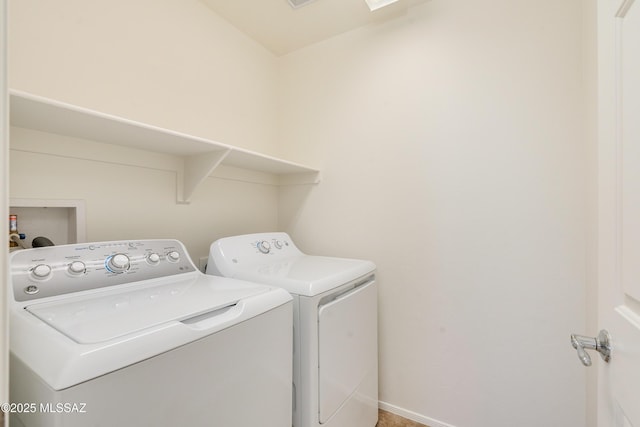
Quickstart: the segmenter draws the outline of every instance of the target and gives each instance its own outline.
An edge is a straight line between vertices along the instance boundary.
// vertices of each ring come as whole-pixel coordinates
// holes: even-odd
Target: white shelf
[[[276,175],[280,184],[318,184],[320,177],[319,170],[214,141],[169,130],[68,104],[15,90],[10,90],[10,124],[14,126],[110,144],[177,156],[183,159],[183,169],[178,171],[178,190],[177,199],[179,203],[188,203],[196,188],[220,165],[224,165]]]

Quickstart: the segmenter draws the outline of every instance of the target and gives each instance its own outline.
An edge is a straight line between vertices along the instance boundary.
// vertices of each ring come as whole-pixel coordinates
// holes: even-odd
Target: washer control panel
[[[16,301],[25,301],[82,291],[197,271],[183,244],[176,240],[140,240],[138,241],[121,241],[53,246],[22,250],[13,252],[10,259],[13,294]]]

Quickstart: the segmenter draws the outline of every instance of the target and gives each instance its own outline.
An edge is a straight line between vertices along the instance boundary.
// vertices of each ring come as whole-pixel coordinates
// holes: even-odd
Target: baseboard
[[[391,404],[383,401],[379,401],[379,408],[405,418],[419,423],[424,424],[430,427],[456,427],[454,426],[443,422],[414,412]]]

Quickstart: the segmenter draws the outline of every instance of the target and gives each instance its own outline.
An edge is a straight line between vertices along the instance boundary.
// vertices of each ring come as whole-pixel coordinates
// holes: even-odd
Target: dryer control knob
[[[275,240],[274,243],[274,247],[275,245],[276,249],[282,249],[283,245],[281,241],[279,240]]]
[[[130,265],[130,260],[128,256],[121,253],[119,253],[112,256],[109,260],[107,266],[110,271],[115,272],[123,272],[129,269]]]
[[[46,264],[40,264],[35,266],[32,270],[32,274],[35,278],[40,279],[45,279],[51,274],[52,270],[50,266]]]
[[[264,254],[268,254],[269,253],[271,248],[270,244],[266,241],[261,241],[257,243],[257,247],[260,252]]]
[[[171,262],[178,262],[180,259],[180,253],[176,251],[172,251],[168,253],[167,254],[167,259]]]

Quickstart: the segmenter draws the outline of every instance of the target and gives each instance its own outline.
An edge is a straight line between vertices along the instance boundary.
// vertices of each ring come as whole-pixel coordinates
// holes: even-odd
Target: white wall
[[[282,132],[283,152],[295,161],[314,162],[323,170],[323,182],[316,189],[292,189],[280,197],[284,207],[295,201],[295,208],[281,210],[281,224],[307,252],[373,259],[379,267],[380,398],[384,406],[434,426],[446,424],[458,427],[531,426],[585,426],[585,373],[568,341],[569,333],[585,328],[587,245],[587,149],[583,135],[582,4],[579,0],[545,1],[514,0],[464,1],[433,0],[410,10],[406,16],[386,23],[354,31],[286,56],[281,60]]]
[[[10,3],[9,87],[114,115],[266,153],[276,152],[276,57],[229,25],[197,0],[130,1],[126,0],[93,1],[71,0],[56,2],[41,0],[17,0]],[[140,151],[95,144],[91,159],[78,158],[76,146],[92,143],[12,127],[11,174],[11,198],[85,199],[87,218],[87,239],[91,241],[144,238],[177,238],[185,242],[192,257],[206,256],[210,242],[221,236],[275,229],[277,225],[277,186],[210,178],[194,193],[191,205],[176,205],[176,174],[161,165],[172,161]],[[128,159],[144,159],[144,167],[118,165],[112,159],[118,156]],[[34,147],[55,146],[55,155],[46,154]],[[261,215],[255,213],[255,206],[261,206]]]

